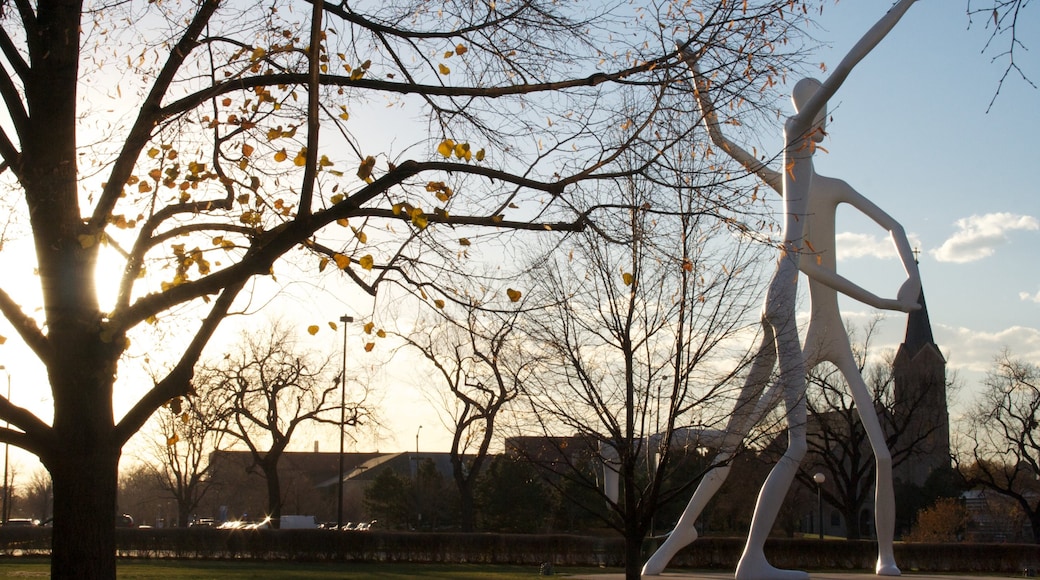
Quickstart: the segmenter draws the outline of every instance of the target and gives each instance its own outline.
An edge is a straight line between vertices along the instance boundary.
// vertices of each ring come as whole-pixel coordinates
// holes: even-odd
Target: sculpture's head
[[[822,85],[816,78],[803,78],[796,83],[792,90],[792,100],[795,110],[800,112],[804,106],[819,89]],[[813,123],[812,140],[818,142],[822,141],[825,135],[827,110],[825,102],[818,111]]]

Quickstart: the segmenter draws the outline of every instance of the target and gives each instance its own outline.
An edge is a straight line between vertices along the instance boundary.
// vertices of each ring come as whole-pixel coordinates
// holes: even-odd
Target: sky
[[[1007,60],[999,55],[1008,40],[998,37],[995,47],[983,53],[993,23],[980,18],[969,26],[965,0],[919,0],[890,34],[855,69],[831,102],[826,152],[815,156],[818,173],[843,179],[899,221],[920,254],[920,271],[935,339],[961,385],[951,418],[953,422],[979,390],[980,383],[995,357],[1005,348],[1024,360],[1040,363],[1040,191],[1033,171],[1040,163],[1037,137],[1040,133],[1040,92],[1012,72],[994,99]],[[425,451],[446,451],[451,437],[422,386],[422,377],[399,364],[386,369],[361,369],[385,384],[372,401],[380,406],[384,428],[375,436],[357,432],[347,440],[349,449],[395,451],[420,448]],[[839,212],[839,272],[879,294],[892,295],[902,281],[902,272],[885,232],[851,212]],[[888,1],[845,0],[828,6],[817,20],[816,38],[826,44],[812,59],[833,67],[889,5]],[[334,287],[323,288],[335,298],[318,306],[307,301],[314,288],[290,286],[281,303],[317,324],[349,314],[360,320],[371,318],[384,303]],[[14,386],[15,403],[45,407],[48,398],[26,392],[40,372],[14,355],[3,362]],[[901,341],[907,316],[888,313],[874,347],[894,349]],[[1016,51],[1017,62],[1034,83],[1040,83],[1040,45]],[[1040,38],[1040,11],[1033,4],[1022,15],[1019,34],[1027,43]],[[352,367],[358,364],[365,339],[358,325],[348,326],[348,355]],[[779,125],[775,133],[759,135],[759,142],[744,144],[773,155],[782,145]],[[872,310],[847,300],[842,303],[844,318],[857,325],[872,316]],[[336,443],[323,433],[305,433],[294,448],[309,449],[320,438],[322,450],[332,451]],[[313,341],[338,349],[342,333],[324,327]],[[233,320],[216,342],[227,341],[238,326]],[[20,472],[26,476],[34,469],[31,459],[23,457]]]

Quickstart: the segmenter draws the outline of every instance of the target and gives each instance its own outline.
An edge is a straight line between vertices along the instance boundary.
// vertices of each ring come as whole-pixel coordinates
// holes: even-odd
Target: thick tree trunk
[[[69,438],[61,440],[64,451],[51,459],[48,466],[52,475],[54,500],[53,507],[54,520],[52,542],[51,575],[52,579],[114,580],[116,576],[115,516],[120,448],[110,445],[98,445],[96,441]]]
[[[462,532],[473,532],[475,528],[475,505],[472,479],[468,479],[458,483],[458,489],[460,497],[460,528]]]
[[[274,526],[278,526],[281,515],[281,506],[282,502],[281,497],[280,480],[277,461],[273,461],[270,465],[264,463],[261,468],[265,476],[267,487],[268,516],[272,519]]]
[[[639,580],[641,577],[641,571],[643,563],[642,558],[642,550],[643,534],[639,534],[627,533],[625,539],[625,576],[626,580]]]

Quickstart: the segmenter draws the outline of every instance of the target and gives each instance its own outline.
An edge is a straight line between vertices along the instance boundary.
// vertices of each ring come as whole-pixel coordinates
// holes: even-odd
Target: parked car
[[[39,520],[32,519],[28,518],[12,518],[4,522],[2,526],[9,527],[32,527],[39,526],[40,524]]]

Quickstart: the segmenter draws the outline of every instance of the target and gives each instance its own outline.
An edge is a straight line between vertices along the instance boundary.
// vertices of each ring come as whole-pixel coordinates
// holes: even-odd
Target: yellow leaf
[[[78,240],[82,248],[87,249],[95,245],[97,240],[96,236],[88,235],[79,235]]]
[[[168,437],[166,443],[168,447],[171,447],[175,445],[179,442],[179,438],[178,434],[174,433],[172,436]]]
[[[251,156],[254,151],[254,147],[248,144],[243,144],[242,147],[242,154],[246,157],[247,157]]]
[[[322,257],[319,261],[319,272],[323,272],[324,270],[327,266],[330,260],[326,257]]]
[[[511,288],[508,288],[506,292],[508,297],[511,302],[518,302],[523,294],[519,291]]]
[[[476,152],[475,157],[478,162],[483,160],[485,157],[485,151],[483,148],[479,150]]]
[[[382,329],[381,329],[377,331],[376,334],[379,338],[385,338],[386,336],[386,332]]]
[[[622,274],[623,281],[626,286],[628,286],[632,284],[634,280],[634,276],[630,273],[626,273],[628,272]]]
[[[362,268],[366,270],[372,270],[374,263],[374,258],[370,255],[365,255],[359,259],[359,263]]]
[[[5,336],[1,335],[0,336],[0,345],[2,345],[6,343],[7,339]]]
[[[371,352],[376,344],[370,342],[365,344],[364,347],[365,352]]]
[[[283,149],[275,153],[274,158],[275,162],[284,162],[287,158],[287,152]]]
[[[345,269],[350,266],[351,261],[349,257],[338,253],[333,256],[333,258],[337,265],[341,269]]]
[[[372,172],[375,162],[375,158],[371,156],[367,156],[362,162],[357,172],[357,176],[361,179],[367,182],[370,182],[372,178]]]
[[[316,335],[319,330],[319,326],[317,325],[311,325],[307,327],[307,331],[311,336]]]
[[[301,167],[306,165],[307,149],[306,147],[303,147],[297,154],[294,159],[294,165]]]
[[[439,309],[443,309],[445,307],[445,303],[444,300],[439,299],[435,299],[434,302],[435,306]]]
[[[449,139],[444,139],[438,146],[437,151],[444,157],[450,157],[454,150],[455,144],[453,140]]]
[[[448,75],[450,72],[450,68],[445,65],[441,62],[438,66],[438,69],[441,75]]]
[[[333,204],[337,204],[344,200],[345,198],[344,194],[341,193],[337,193],[330,197],[330,202]]]
[[[374,322],[369,322],[364,325],[363,330],[366,334],[371,334],[374,327]]]
[[[255,62],[263,58],[267,53],[265,49],[261,47],[256,47],[252,52],[250,58],[251,62]]]
[[[466,46],[460,43],[455,48],[455,52],[457,55],[461,55],[465,53],[468,50]]]

